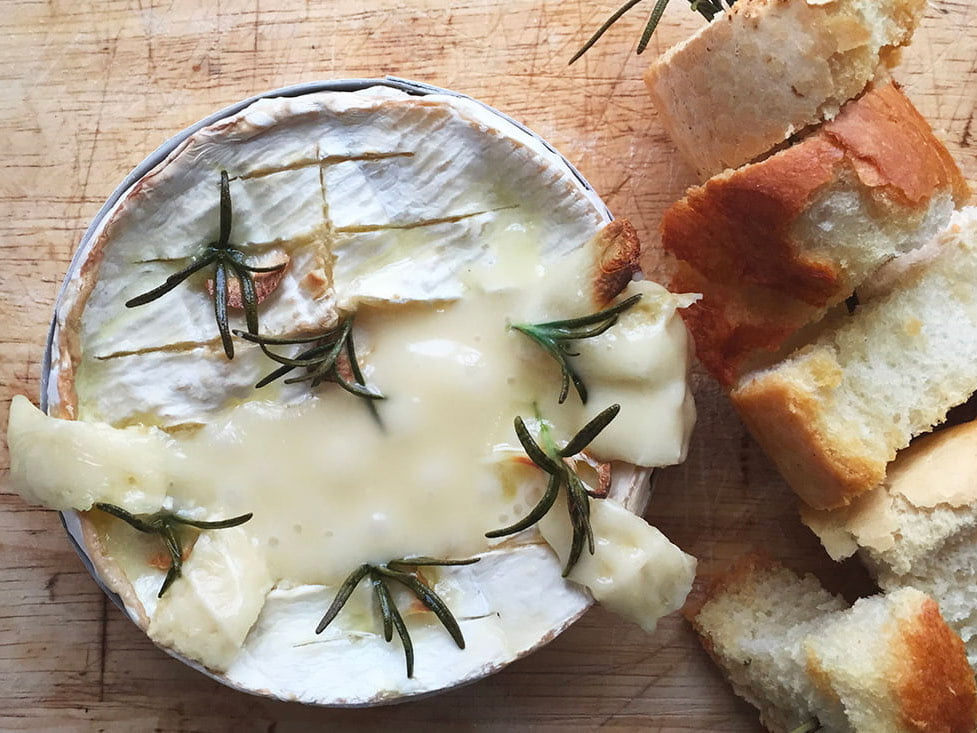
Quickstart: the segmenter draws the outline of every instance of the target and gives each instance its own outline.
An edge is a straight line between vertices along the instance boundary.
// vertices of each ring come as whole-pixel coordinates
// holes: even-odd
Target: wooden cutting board
[[[648,248],[647,270],[658,269],[657,228],[662,212],[693,180],[692,172],[676,157],[639,80],[650,59],[704,22],[679,0],[672,4],[645,57],[632,53],[651,2],[628,15],[586,58],[568,69],[568,57],[613,9],[618,1],[508,0],[221,0],[208,4],[192,0],[5,0],[0,20],[0,62],[5,102],[0,108],[0,141],[5,165],[0,186],[0,425],[14,393],[37,397],[40,363],[52,305],[70,256],[90,218],[124,175],[168,136],[219,108],[257,92],[306,80],[396,75],[455,89],[482,99],[534,128],[579,167],[617,215],[631,217]],[[679,617],[667,618],[653,637],[597,608],[548,647],[487,680],[431,699],[375,710],[336,711],[262,700],[224,688],[159,652],[98,590],[67,543],[56,514],[31,507],[7,492],[0,502],[0,729],[162,730],[304,730],[311,726],[366,727],[595,728],[602,725],[650,730],[758,731],[755,711],[732,696]],[[697,555],[706,574],[750,547],[762,546],[797,569],[816,571],[831,588],[851,593],[872,588],[856,563],[834,566],[796,517],[795,502],[710,379],[695,375],[699,422],[688,462],[658,474],[649,519],[684,549]],[[926,116],[940,129],[968,178],[977,179],[977,7],[969,0],[935,0],[896,76]],[[7,448],[0,444],[0,467],[6,482]]]

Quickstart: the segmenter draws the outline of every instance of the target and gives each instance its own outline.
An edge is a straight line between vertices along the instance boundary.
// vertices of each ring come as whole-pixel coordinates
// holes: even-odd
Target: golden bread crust
[[[881,482],[885,476],[885,462],[857,453],[854,441],[846,445],[848,451],[843,455],[837,455],[820,426],[819,418],[822,411],[816,396],[775,375],[767,375],[763,380],[749,381],[736,387],[730,394],[731,400],[748,429],[801,499],[814,509],[832,509],[845,506],[866,489]],[[831,374],[822,374],[818,378],[831,379]]]
[[[705,605],[717,598],[721,597],[734,590],[740,592],[755,585],[758,577],[763,573],[774,571],[781,565],[768,554],[758,550],[738,557],[722,571],[709,577],[697,576],[695,587],[682,610],[683,615],[695,629],[703,646],[709,651],[711,646],[698,623],[697,618]]]
[[[914,617],[901,620],[894,656],[900,663],[893,683],[904,729],[924,733],[972,733],[977,727],[977,689],[973,672],[968,663],[963,642],[946,624],[935,601],[927,597]]]
[[[959,205],[970,195],[965,180],[944,146],[910,102],[894,84],[875,87],[844,109],[839,117],[799,143],[761,162],[719,175],[703,185],[689,190],[685,198],[666,212],[662,224],[662,245],[680,261],[669,286],[675,292],[701,292],[704,298],[682,313],[694,339],[699,360],[725,387],[733,384],[759,352],[775,352],[801,326],[819,319],[828,308],[844,300],[881,262],[852,263],[845,253],[814,242],[797,225],[825,189],[846,191],[868,202],[871,217],[910,235],[920,224],[935,197],[950,194]]]
[[[919,206],[931,197],[935,191],[950,188],[957,206],[965,205],[970,195],[968,183],[950,153],[926,120],[894,82],[870,89],[856,104],[847,105],[839,117],[824,126],[824,134],[844,150],[863,184],[872,189],[880,190],[897,203],[907,206]]]
[[[791,224],[803,211],[818,190],[835,179],[837,169],[844,159],[844,152],[822,133],[817,134],[763,162],[716,176],[704,185],[689,190],[685,198],[674,205],[665,213],[662,225],[663,246],[676,257],[691,264],[707,276],[729,282],[744,282],[776,288],[814,305],[822,305],[838,285],[838,265],[800,253],[790,230]]]
[[[723,613],[730,613],[732,603],[751,615],[758,629],[765,625],[768,587],[764,582],[772,573],[783,572],[781,565],[760,552],[741,557],[700,591],[695,608],[688,604],[684,612],[699,636],[700,642],[741,695],[760,709],[762,723],[772,731],[792,731],[801,715],[818,715],[825,730],[861,730],[926,733],[972,733],[977,727],[977,689],[962,642],[944,621],[935,600],[917,591],[876,599],[875,611],[858,617],[856,608],[809,606],[813,624],[799,644],[804,656],[803,671],[816,694],[813,707],[800,711],[783,709],[784,701],[774,702],[764,692],[768,680],[751,668],[749,658],[726,659],[710,635],[717,629],[701,628],[697,618],[707,603],[724,600]],[[872,649],[877,658],[854,659],[849,663],[838,647],[847,639],[855,643],[851,654],[860,655]],[[730,637],[737,630],[723,629],[718,644],[735,643]],[[865,649],[857,649],[857,638],[868,635]],[[866,665],[872,668],[872,674],[864,675]],[[715,613],[710,623],[717,624]],[[742,630],[748,637],[753,631]]]
[[[698,359],[721,385],[729,387],[735,383],[739,374],[750,369],[756,357],[776,352],[796,332],[810,321],[811,307],[770,288],[712,281],[684,262],[677,262],[668,287],[674,292],[702,293],[704,297],[682,312],[683,320],[693,338]]]

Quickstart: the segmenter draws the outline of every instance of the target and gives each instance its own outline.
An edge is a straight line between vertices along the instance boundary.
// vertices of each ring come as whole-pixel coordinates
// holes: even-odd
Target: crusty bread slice
[[[704,602],[689,618],[704,646],[730,680],[736,692],[759,708],[762,723],[774,733],[789,733],[811,722],[832,733],[865,732],[937,731],[971,733],[977,723],[977,689],[960,640],[945,624],[934,601],[913,588],[858,601],[852,608],[826,591],[811,575],[801,578],[769,560],[748,555],[709,588]]]
[[[935,136],[930,126],[893,82],[870,88],[864,95],[845,106],[840,115],[797,144],[761,162],[725,172],[694,189],[664,214],[661,242],[681,263],[670,284],[674,292],[701,292],[704,298],[682,314],[694,336],[700,362],[727,387],[759,357],[776,350],[799,328],[822,317],[828,308],[846,299],[868,277],[890,259],[922,246],[947,225],[955,205],[963,205],[969,197],[968,185],[944,145]]]
[[[940,237],[939,256],[903,273],[893,290],[862,305],[836,328],[826,329],[817,339],[774,366],[745,376],[730,393],[741,417],[796,492],[811,507],[825,509],[843,506],[884,480],[886,464],[915,437],[943,421],[949,409],[966,401],[977,389],[977,290],[977,207],[956,212],[950,226]]]
[[[834,117],[845,102],[860,94],[881,66],[893,60],[895,48],[908,44],[927,4],[925,0],[740,0],[728,12],[662,56],[645,74],[645,80],[664,125],[681,152],[703,179],[754,160],[799,131]]]
[[[949,733],[972,733],[977,727],[977,688],[961,640],[945,623],[936,601],[914,588],[903,588],[892,593],[859,600],[846,612],[828,615],[820,628],[805,640],[808,672],[827,693],[841,701],[852,730],[893,733],[901,731],[945,731]]]
[[[805,637],[814,630],[825,613],[842,611],[847,605],[844,600],[831,594],[812,576],[799,577],[765,557],[750,555],[741,559],[710,585],[700,607],[687,614],[705,649],[724,672],[735,692],[759,709],[761,721],[771,731],[791,731],[815,718],[823,708],[833,723],[844,720],[841,710],[821,693],[807,676],[802,644]]]
[[[802,519],[820,538],[829,554],[838,561],[858,552],[882,588],[889,590],[912,586],[932,596],[939,604],[947,623],[959,633],[967,647],[970,664],[977,667],[977,602],[972,589],[977,586],[977,421],[953,427],[918,439],[889,465],[884,484],[856,499],[850,506],[835,511],[802,510]]]

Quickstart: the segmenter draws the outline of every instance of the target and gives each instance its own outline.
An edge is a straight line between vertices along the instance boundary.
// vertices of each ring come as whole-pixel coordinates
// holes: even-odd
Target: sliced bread
[[[665,127],[684,156],[704,180],[726,168],[735,168],[757,158],[801,130],[834,117],[845,102],[860,94],[882,66],[893,60],[893,51],[909,42],[927,4],[925,0],[739,0],[728,12],[664,54],[645,74],[645,80]]]
[[[850,610],[845,602],[829,593],[811,576],[801,578],[771,561],[751,555],[743,559],[708,589],[703,605],[691,613],[691,621],[705,648],[725,673],[737,693],[759,708],[762,724],[775,733],[817,729],[837,733],[862,732],[942,731],[946,733],[972,733],[977,722],[977,689],[960,640],[946,625],[934,600],[911,588],[858,601]]]
[[[828,308],[845,300],[868,277],[890,259],[922,246],[946,226],[956,205],[964,205],[969,195],[967,183],[944,145],[900,89],[892,82],[870,88],[864,95],[845,106],[840,115],[797,144],[761,162],[725,172],[692,189],[665,214],[662,225],[662,245],[681,262],[670,284],[673,292],[701,292],[704,298],[682,314],[695,339],[699,360],[726,387],[758,359],[780,348],[797,329],[822,317]]]
[[[977,207],[955,213],[950,227],[940,236],[939,256],[905,272],[891,291],[862,305],[850,316],[774,366],[748,374],[731,390],[731,397],[744,422],[799,496],[812,508],[829,509],[846,505],[884,480],[886,466],[911,439],[943,421],[949,409],[966,401],[977,389],[977,290]]]
[[[832,511],[802,509],[802,519],[820,538],[829,554],[837,561],[858,553],[883,589],[890,590],[910,586],[925,592],[937,601],[948,624],[958,632],[966,645],[970,664],[977,669],[977,600],[973,590],[977,585],[977,421],[952,427],[918,439],[889,465],[885,483],[858,498],[847,507]]]

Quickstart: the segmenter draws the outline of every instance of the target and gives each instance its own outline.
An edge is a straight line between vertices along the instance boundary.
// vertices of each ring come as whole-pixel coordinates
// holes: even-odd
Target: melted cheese
[[[637,624],[648,633],[654,631],[660,618],[681,608],[691,588],[695,576],[696,560],[673,544],[658,530],[611,499],[590,500],[590,520],[595,540],[595,555],[590,555],[586,547],[569,575],[569,579],[586,587],[597,601],[619,615]],[[539,524],[540,531],[564,564],[569,553],[572,531],[568,518],[565,499],[561,492],[561,498]]]
[[[607,405],[617,403],[622,406],[618,416],[591,445],[590,452],[600,460],[622,460],[641,466],[663,466],[683,462],[695,419],[695,409],[692,393],[686,379],[689,363],[689,350],[686,330],[676,310],[691,304],[696,298],[692,296],[673,296],[659,284],[644,281],[630,283],[618,300],[640,293],[643,297],[636,305],[621,315],[617,324],[600,336],[579,343],[579,352],[590,394],[586,419],[592,418]],[[654,419],[655,415],[666,417],[660,422]]]
[[[153,513],[161,507],[169,487],[167,458],[171,451],[171,438],[154,428],[130,428],[121,430],[105,425],[52,419],[30,404],[26,397],[14,396],[10,409],[7,438],[10,455],[10,480],[15,490],[30,502],[61,510],[75,509],[86,510],[99,501],[126,507],[134,513]]]
[[[591,410],[574,398],[558,406],[559,369],[542,351],[507,326],[508,314],[526,305],[524,292],[504,289],[442,304],[423,303],[360,309],[356,333],[367,379],[388,396],[378,404],[382,430],[361,401],[330,385],[298,405],[251,400],[190,434],[170,438],[159,432],[56,420],[32,413],[31,439],[44,436],[39,444],[54,477],[46,485],[82,491],[83,500],[72,498],[67,505],[87,509],[94,498],[132,506],[112,488],[135,461],[152,469],[138,474],[155,488],[155,509],[162,504],[185,515],[213,519],[252,511],[255,517],[240,529],[259,551],[269,579],[213,570],[211,553],[199,562],[200,572],[174,584],[173,596],[156,605],[151,595],[157,583],[135,582],[148,611],[155,606],[150,632],[172,640],[177,617],[182,613],[204,641],[197,652],[186,638],[177,648],[215,668],[227,666],[227,645],[242,635],[223,631],[213,607],[203,607],[205,595],[243,597],[247,585],[258,609],[271,581],[285,588],[314,584],[335,586],[357,565],[408,556],[469,557],[491,549],[484,533],[518,519],[530,506],[525,487],[514,489],[499,469],[500,458],[521,452],[512,430],[512,417],[541,411],[565,440],[588,419]],[[659,352],[684,364],[684,331],[667,328],[683,300],[642,282],[645,304],[623,322],[619,361],[599,347],[578,357],[602,402],[627,402],[638,393],[658,406],[655,410],[636,410],[627,417],[621,439],[608,443],[603,458],[633,461],[645,443],[664,442],[667,461],[679,457],[688,429],[685,400],[675,395],[674,365],[660,362]],[[663,556],[651,535],[613,550],[616,528],[602,538],[601,561],[618,563],[611,575],[625,574],[624,586],[641,576],[641,563],[634,563],[634,552]],[[617,607],[628,606],[628,592],[584,583]],[[78,439],[60,452],[49,449],[68,430]],[[228,605],[228,627],[240,630],[238,603]],[[93,469],[92,478],[77,477],[78,455]],[[224,532],[213,532],[193,549],[212,546]],[[17,410],[12,435],[26,435]],[[22,439],[10,443],[19,467]],[[660,589],[675,574],[670,570],[656,580]],[[642,382],[660,368],[662,379]],[[654,615],[644,598],[645,619]]]

